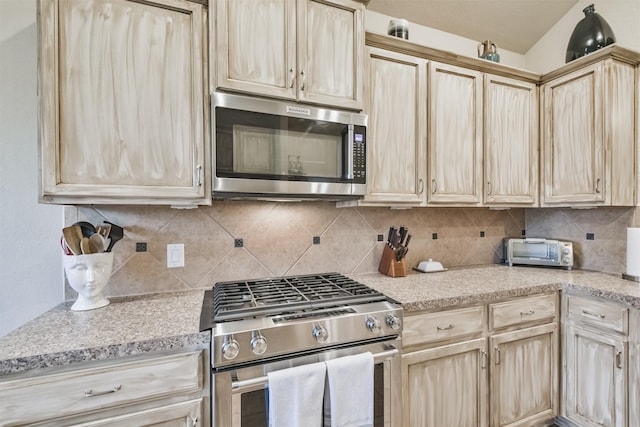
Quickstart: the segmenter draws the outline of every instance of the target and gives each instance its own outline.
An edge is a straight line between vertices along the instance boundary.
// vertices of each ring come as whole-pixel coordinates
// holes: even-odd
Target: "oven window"
[[[267,411],[268,389],[263,389],[241,394],[241,427],[268,427],[268,409]],[[374,427],[384,427],[384,365],[380,363],[374,366]]]

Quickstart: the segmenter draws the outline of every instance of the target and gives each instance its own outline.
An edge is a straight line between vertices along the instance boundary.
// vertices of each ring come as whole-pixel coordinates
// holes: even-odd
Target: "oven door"
[[[400,426],[401,422],[401,361],[400,357],[401,339],[399,338],[393,340],[326,351],[320,353],[304,356],[253,366],[213,373],[212,379],[213,395],[212,413],[213,427],[268,427],[268,414],[266,401],[267,387],[267,373],[286,368],[324,361],[365,352],[372,352],[374,359],[374,427]]]

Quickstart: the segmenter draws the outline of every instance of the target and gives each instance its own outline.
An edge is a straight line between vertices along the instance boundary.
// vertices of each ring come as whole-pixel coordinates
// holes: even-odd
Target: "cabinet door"
[[[565,369],[564,395],[565,401],[565,416],[583,427],[627,427],[626,415],[627,411],[626,402],[627,343],[622,340],[606,334],[579,328],[569,324],[566,329],[565,347],[566,353],[563,362]]]
[[[597,63],[548,83],[543,86],[544,106],[543,157],[543,204],[562,204],[573,203],[602,204],[610,202],[609,194],[606,190],[606,178],[607,174],[603,141],[603,130],[602,63]]]
[[[364,198],[364,202],[391,204],[396,203],[405,203],[420,204],[423,200],[426,165],[426,124],[424,119],[426,104],[426,61],[417,58],[376,48],[368,48],[366,110],[369,116],[368,137],[368,193]]]
[[[540,326],[492,336],[490,341],[493,354],[491,369],[491,409],[493,426],[529,426],[552,419],[557,415],[558,389],[558,347],[557,324],[553,323]]]
[[[482,338],[466,342],[406,354],[402,356],[403,374],[403,426],[408,427],[435,427],[452,426],[479,427],[488,425],[487,396],[487,369],[486,339]]]
[[[194,203],[209,200],[205,176],[205,114],[206,66],[204,49],[206,12],[202,5],[182,0],[158,0],[141,2],[128,0],[97,0],[89,2],[70,0],[39,0],[39,55],[41,174],[41,200],[45,202],[78,203]]]
[[[298,0],[298,96],[301,101],[331,105],[344,108],[362,109],[362,76],[364,64],[364,4],[349,0]]]
[[[202,417],[202,399],[195,400],[169,405],[163,405],[160,407],[124,415],[106,418],[90,422],[84,422],[77,424],[71,424],[75,427],[88,427],[111,426],[116,425],[120,427],[137,427],[141,426],[156,427],[196,427],[204,424]]]
[[[485,74],[484,111],[484,153],[485,179],[484,200],[486,204],[520,204],[533,205],[537,204],[538,160],[538,115],[537,88],[536,84]]]
[[[428,147],[430,185],[428,195],[428,203],[440,203],[478,205],[482,202],[482,122],[483,118],[482,105],[482,73],[447,65],[431,62],[429,69],[429,119],[430,129]]]
[[[296,99],[296,0],[215,0],[216,44],[217,87],[227,89],[292,99]]]

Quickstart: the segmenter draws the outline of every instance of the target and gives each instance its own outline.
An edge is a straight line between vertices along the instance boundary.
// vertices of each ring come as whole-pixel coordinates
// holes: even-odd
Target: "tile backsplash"
[[[451,267],[499,262],[502,257],[501,240],[507,236],[520,236],[525,224],[525,209],[493,210],[474,208],[435,208],[400,210],[372,207],[336,208],[334,203],[326,202],[276,203],[239,201],[215,201],[213,206],[187,210],[178,210],[167,207],[96,206],[88,207],[68,207],[65,211],[66,225],[82,220],[97,224],[107,220],[125,228],[125,237],[114,246],[114,272],[105,293],[109,296],[138,294],[210,287],[218,281],[334,271],[342,273],[376,272],[385,242],[378,241],[378,235],[383,235],[385,241],[390,226],[407,226],[412,237],[407,256],[408,268],[417,265],[419,261],[430,258],[442,262],[445,267]],[[166,246],[173,243],[185,243],[185,267],[167,269]],[[137,242],[147,242],[147,252],[136,252]],[[67,284],[65,294],[68,299],[76,298],[75,292]],[[242,239],[244,247],[234,247],[235,239]],[[320,237],[320,244],[313,244],[314,237]]]
[[[612,273],[626,273],[626,227],[640,227],[640,208],[626,208],[571,209],[567,208],[545,209],[527,209],[525,216],[527,235],[533,237],[541,236],[564,240],[572,241],[574,246],[575,264],[577,268],[581,268]],[[589,234],[592,239],[586,239]]]
[[[519,237],[525,229],[528,236],[556,238],[575,242],[576,267],[615,273],[625,272],[626,250],[626,227],[640,226],[640,208],[603,208],[588,210],[560,209],[527,209],[489,210],[485,208],[420,208],[405,210],[372,207],[340,208],[329,202],[276,203],[240,201],[215,201],[213,206],[181,211],[165,207],[98,206],[65,208],[65,223],[69,225],[82,219],[98,225],[106,219],[125,228],[125,238],[115,245],[114,272],[106,291],[109,297],[210,287],[219,281],[322,272],[361,273],[376,272],[384,244],[377,239],[382,234],[385,240],[390,226],[407,225],[412,236],[406,266],[412,267],[429,258],[442,262],[445,267],[465,266],[500,262],[502,258],[502,238]],[[185,248],[185,267],[167,269],[166,246],[172,243],[183,243]],[[147,252],[135,252],[138,241],[147,243]],[[64,292],[68,299],[76,298],[75,292],[67,285]],[[242,239],[243,247],[235,247],[235,239]],[[586,233],[594,234],[594,240],[586,240]],[[320,237],[320,244],[314,244],[314,238]]]

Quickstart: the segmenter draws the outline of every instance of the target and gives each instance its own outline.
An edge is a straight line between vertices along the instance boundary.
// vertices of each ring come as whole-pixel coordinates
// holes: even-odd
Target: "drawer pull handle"
[[[605,315],[601,314],[597,314],[589,312],[590,311],[582,310],[582,312],[584,315],[593,317],[601,319],[605,319]]]
[[[616,351],[615,357],[616,365],[617,368],[621,369],[623,368],[622,363],[622,352],[620,351]]]
[[[438,331],[441,331],[450,330],[454,328],[454,325],[452,324],[450,324],[444,327],[438,326],[436,327]]]
[[[87,398],[99,396],[114,393],[120,390],[121,390],[121,385],[116,385],[110,390],[99,392],[94,393],[92,389],[86,389],[84,393],[84,397]]]
[[[520,316],[529,316],[535,314],[535,311],[532,309],[526,312],[520,312]]]

